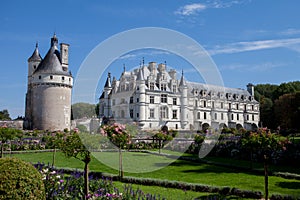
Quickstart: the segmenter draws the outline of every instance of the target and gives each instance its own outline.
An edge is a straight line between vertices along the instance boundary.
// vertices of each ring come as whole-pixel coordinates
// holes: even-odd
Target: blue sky
[[[0,12],[0,54],[1,62],[0,87],[2,91],[0,98],[0,110],[7,108],[13,118],[24,114],[25,96],[27,84],[27,60],[31,55],[37,41],[41,55],[44,57],[49,48],[50,39],[55,31],[60,42],[70,43],[70,69],[75,77],[80,66],[86,57],[98,44],[115,34],[131,29],[143,27],[159,27],[171,29],[182,33],[192,38],[204,47],[211,56],[220,71],[225,86],[239,88],[245,88],[246,84],[250,82],[255,84],[266,83],[278,84],[285,82],[299,80],[300,74],[300,2],[296,0],[283,1],[263,0],[213,0],[199,1],[164,0],[140,1],[136,0],[128,1],[115,0],[105,1],[94,0],[90,1],[77,0],[57,1],[1,1]],[[112,72],[117,78],[125,63],[126,68],[137,67],[143,56],[146,63],[151,61],[162,62],[166,61],[170,66],[178,66],[186,70],[185,75],[188,79],[193,79],[193,70],[187,70],[191,67],[187,63],[166,54],[148,50],[148,54],[142,51],[136,52],[130,52],[115,62]]]

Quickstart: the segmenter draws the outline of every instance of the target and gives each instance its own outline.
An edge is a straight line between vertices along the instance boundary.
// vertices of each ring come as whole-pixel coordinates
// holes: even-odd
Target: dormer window
[[[166,91],[167,87],[166,84],[161,84],[161,89],[162,91]]]

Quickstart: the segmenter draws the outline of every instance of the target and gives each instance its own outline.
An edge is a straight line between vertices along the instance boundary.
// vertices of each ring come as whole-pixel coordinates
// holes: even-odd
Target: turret
[[[111,75],[112,74],[108,73],[107,79],[105,83],[104,90],[104,116],[108,116],[107,117],[111,116],[111,104],[109,96],[111,92],[112,89],[111,84]]]
[[[34,72],[35,71],[42,60],[42,58],[39,53],[38,47],[38,43],[36,43],[36,46],[34,51],[32,55],[28,59],[28,77],[31,77]],[[28,81],[30,81],[29,79]]]
[[[188,107],[187,90],[188,90],[186,82],[183,75],[183,71],[182,70],[182,74],[179,86],[180,92],[181,93],[180,102],[181,114],[180,112],[181,123],[181,127],[182,129],[186,129],[186,125],[188,124]]]
[[[146,96],[145,91],[146,93],[146,88],[145,81],[143,73],[142,68],[140,68],[139,71],[137,78],[137,86],[140,88],[137,91],[138,96],[139,100],[139,119],[140,125],[142,125],[146,118]]]

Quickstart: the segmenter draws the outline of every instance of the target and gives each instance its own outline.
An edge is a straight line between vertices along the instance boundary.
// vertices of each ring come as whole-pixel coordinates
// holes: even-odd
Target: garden
[[[172,132],[163,132],[153,133],[150,142],[139,140],[131,140],[137,136],[129,133],[123,125],[114,125],[103,127],[99,134],[91,135],[76,131],[54,132],[50,133],[38,131],[24,132],[9,130],[10,134],[6,135],[1,128],[1,148],[2,156],[0,170],[4,159],[17,159],[32,163],[39,172],[43,184],[45,195],[40,195],[41,199],[242,199],[262,199],[268,193],[270,199],[300,199],[299,143],[295,134],[290,138],[271,133],[267,130],[260,130],[256,132],[248,132],[244,130],[225,130],[219,137],[219,141],[207,157],[199,160],[198,153],[200,148],[205,147],[204,138],[205,134],[215,134],[211,129],[206,132],[195,132],[188,137]],[[186,138],[188,145],[185,149],[185,153],[179,150],[183,148],[182,140],[176,142],[176,137]],[[0,198],[6,188],[0,188]],[[133,172],[138,168],[138,173]],[[94,141],[99,141],[95,145]],[[13,199],[18,199],[15,195]]]

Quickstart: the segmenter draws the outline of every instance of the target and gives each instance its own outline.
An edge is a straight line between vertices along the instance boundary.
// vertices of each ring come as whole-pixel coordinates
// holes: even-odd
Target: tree
[[[7,109],[3,109],[5,110],[0,111],[0,120],[11,120],[9,113]]]
[[[126,126],[122,124],[114,123],[111,125],[105,125],[101,127],[101,130],[100,130],[103,136],[107,136],[113,144],[117,146],[119,151],[119,178],[122,179],[124,175],[122,161],[122,149],[124,149],[128,146],[127,145],[131,143],[131,136],[126,129]]]
[[[89,172],[89,164],[91,160],[91,152],[89,152],[93,149],[97,149],[100,148],[96,145],[100,144],[96,141],[99,141],[99,136],[95,135],[92,135],[84,133],[81,134],[75,131],[71,131],[71,132],[65,134],[63,141],[60,144],[60,148],[63,153],[68,157],[73,157],[83,162],[84,164],[84,191],[85,197],[87,197],[89,193],[89,180],[88,176]]]
[[[251,154],[252,152],[253,151],[262,152],[262,154],[264,162],[264,169],[265,195],[265,199],[268,199],[268,164],[269,160],[272,155],[273,152],[278,150],[279,149],[285,149],[284,145],[288,142],[288,140],[279,135],[273,133],[273,135],[269,130],[263,129],[259,129],[258,132],[248,132],[242,136],[242,146],[247,149],[251,149]]]
[[[263,96],[260,99],[260,115],[262,123],[262,126],[270,128],[275,128],[276,126],[274,118],[273,105],[273,103],[271,99]]]
[[[97,116],[96,111],[96,106],[94,104],[84,103],[76,103],[72,105],[72,116],[74,119],[78,119],[86,117],[89,118],[96,116]]]
[[[17,129],[10,128],[4,127],[0,127],[0,132],[1,148],[1,158],[3,158],[3,152],[4,146],[8,141],[13,139],[17,137],[21,137],[22,131]]]
[[[275,116],[281,128],[288,129],[300,129],[299,119],[300,115],[300,92],[296,92],[296,93],[289,94],[285,94],[279,97],[279,99],[275,101],[274,109],[275,111]]]

